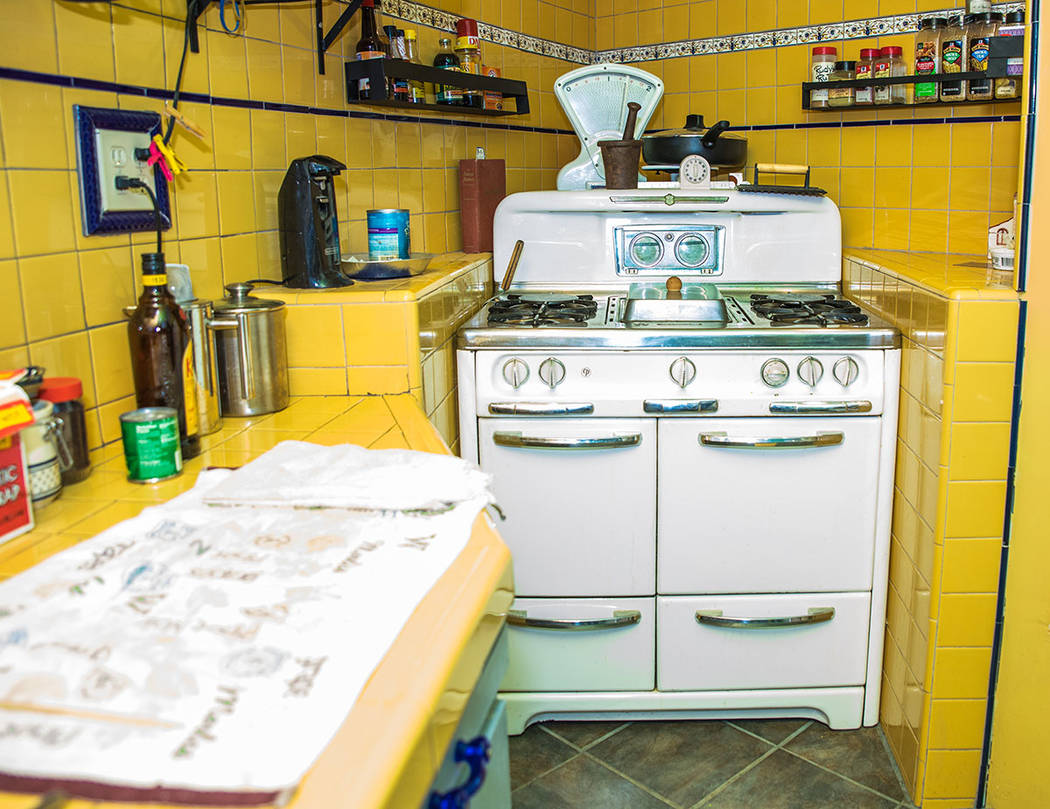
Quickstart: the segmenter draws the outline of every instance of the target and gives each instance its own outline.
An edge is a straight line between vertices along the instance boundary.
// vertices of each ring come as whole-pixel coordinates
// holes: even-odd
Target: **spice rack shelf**
[[[998,99],[994,98],[958,101],[941,101],[922,103],[899,103],[883,104],[816,107],[811,107],[811,93],[815,90],[827,90],[833,88],[850,88],[877,87],[891,85],[906,85],[986,79],[1004,78],[1006,73],[998,74],[990,70],[986,72],[962,72],[919,75],[824,82],[802,82],[802,109],[814,112],[839,112],[856,109],[919,108],[938,106],[963,106],[973,104],[1006,103],[1017,103],[1021,99]]]
[[[478,115],[499,116],[527,114],[530,110],[526,83],[518,80],[482,76],[417,64],[400,59],[381,58],[346,62],[347,101],[351,104],[364,104],[412,110],[426,110]],[[514,108],[498,110],[430,103],[412,103],[390,97],[388,93],[388,80],[394,78],[421,81],[427,83],[466,89],[498,92],[502,94],[504,101],[513,100]],[[376,97],[364,99],[358,97],[358,83],[359,79],[368,79],[370,87],[375,89]]]

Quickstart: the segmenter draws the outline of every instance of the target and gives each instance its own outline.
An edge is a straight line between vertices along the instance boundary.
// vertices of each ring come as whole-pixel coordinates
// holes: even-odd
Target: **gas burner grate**
[[[809,293],[777,294],[753,293],[750,297],[752,308],[756,314],[767,319],[775,326],[800,326],[867,325],[868,317],[859,306],[849,301],[839,298],[830,293]]]
[[[515,293],[510,293],[491,302],[488,312],[488,324],[542,328],[543,327],[586,327],[586,322],[597,315],[598,305],[592,295],[579,295],[562,298],[531,298]]]

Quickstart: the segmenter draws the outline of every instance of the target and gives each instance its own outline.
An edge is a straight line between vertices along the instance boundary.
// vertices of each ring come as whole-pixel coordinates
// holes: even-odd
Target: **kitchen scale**
[[[604,167],[598,142],[604,140],[621,140],[627,115],[627,104],[633,101],[640,105],[636,120],[635,137],[644,131],[663,93],[663,82],[657,77],[643,70],[625,65],[605,63],[578,68],[559,77],[554,84],[554,92],[581,142],[580,154],[560,169],[557,179],[557,190],[583,190],[604,185]]]

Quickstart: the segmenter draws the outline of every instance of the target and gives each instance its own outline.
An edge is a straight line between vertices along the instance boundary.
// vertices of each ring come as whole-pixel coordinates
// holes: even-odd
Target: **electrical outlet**
[[[138,132],[104,129],[96,129],[95,136],[97,167],[99,172],[99,188],[101,195],[101,211],[104,216],[108,212],[145,210],[152,212],[152,204],[147,194],[140,190],[130,189],[118,190],[115,184],[116,176],[124,176],[139,179],[150,185],[156,195],[156,190],[153,184],[153,168],[135,157],[135,149],[148,149],[151,138],[148,132]]]
[[[161,131],[161,117],[154,112],[108,109],[74,105],[73,109],[77,135],[77,156],[84,235],[151,230],[157,226],[152,205],[148,195],[141,190],[116,188],[116,176],[125,176],[145,182],[155,192],[163,230],[171,227],[171,217],[166,180],[158,165],[149,166],[135,156],[136,149],[148,149],[153,136]]]

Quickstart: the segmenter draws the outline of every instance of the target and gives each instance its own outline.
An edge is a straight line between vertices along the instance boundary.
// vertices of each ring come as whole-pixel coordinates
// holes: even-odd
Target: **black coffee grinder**
[[[342,274],[337,211],[333,178],[347,167],[331,157],[316,155],[293,160],[282,183],[278,197],[278,217],[284,286],[295,288],[330,288],[350,285],[354,282]]]

